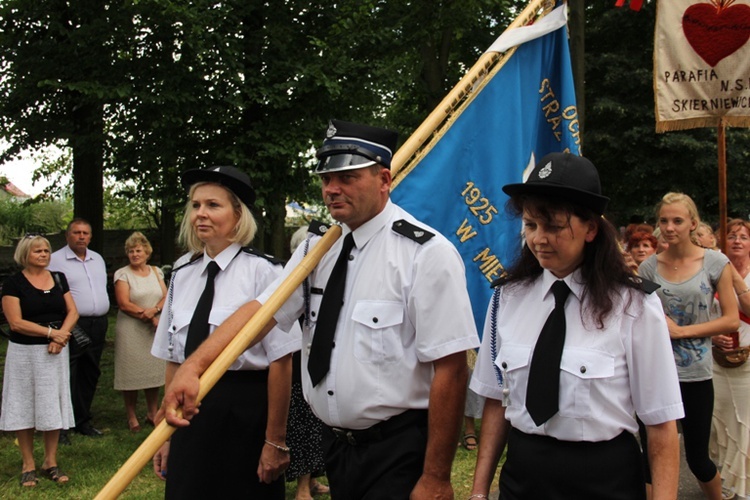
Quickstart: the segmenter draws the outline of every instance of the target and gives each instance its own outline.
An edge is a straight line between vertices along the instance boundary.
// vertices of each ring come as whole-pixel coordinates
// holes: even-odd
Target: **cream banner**
[[[750,17],[750,0],[659,0],[657,6],[654,59],[654,80],[656,107],[656,132],[703,127],[716,127],[722,117],[726,125],[738,127],[750,127]]]

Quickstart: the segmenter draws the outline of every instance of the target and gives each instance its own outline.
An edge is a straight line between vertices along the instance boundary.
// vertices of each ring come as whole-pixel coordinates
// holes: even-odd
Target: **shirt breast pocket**
[[[194,311],[186,309],[172,309],[172,323],[169,325],[168,334],[171,340],[170,344],[174,352],[172,354],[175,360],[178,359],[177,353],[180,353],[180,357],[184,352],[184,347],[188,329]]]
[[[522,379],[528,380],[528,369],[524,370],[530,363],[532,348],[531,346],[515,345],[504,344],[499,350],[495,362],[496,366],[500,369],[503,379],[503,385],[511,391],[508,405],[512,405],[516,403],[523,405],[525,401],[525,395],[520,388],[521,386],[525,387],[527,383],[522,383]]]
[[[561,362],[560,397],[559,412],[561,416],[579,418],[597,418],[604,412],[604,402],[592,397],[592,389],[595,385],[600,393],[606,393],[614,375],[615,369],[615,359],[613,355],[604,352],[579,348],[565,348]]]
[[[309,315],[306,319],[310,324],[313,328],[317,323],[319,314],[319,310],[321,305],[323,295],[319,293],[311,293],[309,297]],[[314,331],[314,328],[310,329]]]
[[[236,309],[230,308],[213,307],[210,312],[209,321],[208,320],[209,325],[216,327],[220,325],[230,316],[236,311]]]
[[[386,301],[363,300],[356,303],[352,315],[352,322],[354,349],[354,355],[361,362],[371,364],[386,364],[395,362],[401,359],[403,352],[400,329],[404,316],[403,306],[400,302]]]
[[[170,326],[169,331],[174,334],[183,330],[186,332],[188,327],[194,311],[189,310],[185,309],[173,309],[172,316],[172,322]]]

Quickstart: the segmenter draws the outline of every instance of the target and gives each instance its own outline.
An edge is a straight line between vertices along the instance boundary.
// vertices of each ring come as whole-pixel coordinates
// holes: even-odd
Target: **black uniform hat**
[[[503,191],[510,196],[525,194],[558,197],[570,202],[590,209],[600,215],[604,213],[610,198],[601,195],[601,186],[598,173],[593,163],[586,158],[568,153],[550,153],[542,158],[537,164],[525,183],[508,184],[502,187]]]
[[[386,129],[332,119],[329,124],[323,144],[316,152],[316,157],[320,160],[315,170],[317,174],[364,168],[378,163],[389,169],[392,156],[397,144],[398,133]]]
[[[187,189],[192,185],[199,182],[208,182],[220,184],[234,193],[248,208],[252,208],[256,197],[255,193],[251,185],[249,175],[232,166],[215,166],[205,169],[194,169],[185,171],[181,175],[181,181],[183,186]]]

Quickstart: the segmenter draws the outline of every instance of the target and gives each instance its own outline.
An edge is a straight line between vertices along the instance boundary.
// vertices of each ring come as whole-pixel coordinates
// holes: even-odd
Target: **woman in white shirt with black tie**
[[[158,476],[167,479],[165,498],[258,498],[283,500],[285,492],[283,473],[289,462],[289,449],[285,444],[286,424],[291,388],[292,353],[300,348],[301,340],[299,328],[288,333],[274,329],[260,342],[243,352],[202,401],[200,413],[193,418],[189,427],[179,429],[154,457],[154,469]],[[281,268],[255,249],[246,247],[255,235],[256,225],[249,208],[256,198],[248,176],[235,168],[222,166],[204,170],[190,170],[182,174],[183,185],[190,188],[189,200],[181,230],[181,239],[195,255],[188,263],[173,272],[167,297],[151,351],[153,355],[167,361],[166,384],[168,388],[177,369],[203,340],[239,307],[253,299],[280,274]]]
[[[675,422],[683,413],[676,372],[673,366],[669,335],[659,300],[627,268],[620,253],[615,228],[601,217],[609,199],[601,195],[598,173],[590,160],[567,153],[553,153],[540,160],[526,183],[505,185],[503,189],[511,198],[508,208],[523,219],[524,245],[505,282],[496,289],[487,316],[482,344],[470,389],[487,398],[482,421],[480,444],[471,499],[486,498],[502,451],[508,448],[500,479],[500,499],[645,499],[645,485],[639,446],[633,434],[638,430],[635,414],[648,426],[654,498],[676,498],[679,469],[679,445]]]

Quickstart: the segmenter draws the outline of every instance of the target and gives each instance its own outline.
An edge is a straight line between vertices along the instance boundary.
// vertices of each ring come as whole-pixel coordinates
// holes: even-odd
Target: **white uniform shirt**
[[[554,297],[549,288],[557,278],[547,270],[529,286],[515,287],[508,285],[501,290],[500,303],[497,313],[497,357],[495,363],[501,371],[505,388],[510,391],[505,415],[514,428],[528,434],[540,434],[568,441],[603,441],[612,439],[624,431],[637,432],[636,412],[646,425],[653,425],[684,417],[679,386],[667,326],[658,296],[634,290],[632,307],[624,311],[624,302],[616,304],[603,329],[598,329],[592,319],[582,323],[580,298],[583,291],[579,270],[563,279],[572,291],[565,305],[566,337],[561,363],[559,412],[541,426],[537,427],[526,410],[525,404],[529,367],[534,347],[545,321],[554,307]],[[491,338],[492,306],[490,306],[485,324],[484,334],[470,388],[481,396],[503,400],[503,388],[498,383],[491,355]]]
[[[427,409],[432,378],[434,374],[432,362],[451,354],[477,347],[479,343],[467,291],[463,265],[456,250],[448,240],[389,201],[382,212],[352,233],[356,247],[352,250],[347,274],[345,300],[338,320],[329,373],[316,387],[312,386],[307,368],[309,350],[324,289],[342,246],[343,236],[330,249],[310,276],[310,326],[303,326],[302,380],[305,396],[317,416],[327,425],[352,429],[364,429],[410,409]],[[305,310],[304,287],[299,287],[274,317],[283,329],[289,328]],[[436,235],[422,245],[393,231],[392,225],[402,218]],[[286,267],[284,275],[290,274],[303,257],[307,242],[302,242]],[[280,279],[257,299],[263,304],[279,285]],[[308,244],[311,249],[319,239],[316,235]]]
[[[214,258],[221,269],[215,279],[215,292],[209,322],[211,332],[241,306],[251,301],[279,275],[281,268],[261,257],[242,251],[239,244],[233,244]],[[184,351],[188,328],[200,296],[204,289],[207,275],[206,268],[211,259],[204,253],[203,257],[174,271],[168,294],[157,330],[151,352],[155,357],[182,364],[185,360]],[[298,326],[287,333],[275,328],[260,342],[246,351],[231,365],[230,370],[262,370],[268,368],[271,362],[300,349],[300,331]]]
[[[80,259],[68,245],[51,254],[48,270],[62,272],[66,277],[78,312],[81,317],[96,317],[108,314],[110,306],[109,297],[107,291],[107,280],[106,265],[101,255],[87,248],[85,259]]]

